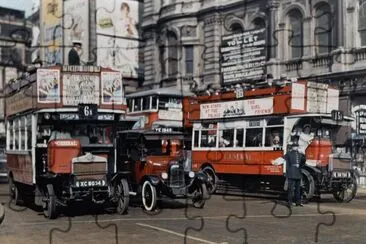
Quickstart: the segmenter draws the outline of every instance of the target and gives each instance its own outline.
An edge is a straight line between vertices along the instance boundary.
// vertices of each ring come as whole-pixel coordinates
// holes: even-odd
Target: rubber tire
[[[142,189],[142,200],[143,206],[146,211],[154,211],[157,207],[157,192],[156,187],[152,185],[150,181],[147,180],[143,182]],[[145,190],[146,192],[147,187],[149,187],[151,191],[151,198],[152,198],[150,206],[146,206],[146,201],[145,194],[146,196]]]
[[[126,179],[121,179],[121,180],[117,186],[116,187],[117,205],[117,210],[118,214],[122,215],[126,213],[128,208],[130,199],[129,194],[129,187],[128,183]],[[121,197],[121,190],[123,195]]]
[[[0,226],[4,220],[5,216],[5,210],[4,206],[0,203]]]
[[[44,216],[49,219],[54,219],[57,217],[56,206],[56,200],[57,198],[55,194],[54,189],[52,184],[48,184],[46,187],[44,194],[44,197],[49,200],[47,200],[47,207],[46,209],[43,207]]]
[[[212,167],[208,166],[207,166],[202,169],[202,170],[208,177],[209,178],[213,179],[214,183],[213,183],[212,187],[207,187],[208,194],[210,195],[214,194],[217,188],[217,186],[218,180],[219,180]]]
[[[206,202],[206,199],[208,199],[209,194],[206,186],[207,185],[202,183],[197,186],[198,190],[197,188],[196,192],[197,190],[201,193],[197,202],[196,199],[192,199],[193,206],[196,208],[198,208],[202,209],[204,206]]]
[[[303,198],[302,189],[301,190],[301,198],[303,203],[307,203],[314,197],[315,189],[315,182],[313,176],[305,169],[300,170],[302,171],[303,178],[306,177],[306,178],[309,183],[309,188],[308,193],[306,197],[307,198]]]
[[[358,186],[357,181],[355,177],[356,176],[352,176],[353,184],[354,184],[354,188],[352,189],[351,196],[345,199],[344,197],[342,198],[340,198],[338,193],[335,191],[333,191],[333,196],[337,202],[344,203],[348,203],[353,200],[353,199],[356,195],[357,190]]]
[[[11,202],[14,202],[14,204],[20,206],[24,205],[24,201],[20,190],[18,185],[14,182],[13,177],[9,177],[9,190],[10,198]]]

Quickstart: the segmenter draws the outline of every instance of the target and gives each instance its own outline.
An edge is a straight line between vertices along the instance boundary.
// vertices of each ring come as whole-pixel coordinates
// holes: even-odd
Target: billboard
[[[62,78],[63,82],[62,95],[63,93],[63,104],[66,105],[76,106],[79,104],[95,104],[99,105],[100,92],[100,88],[99,84],[100,80],[99,75],[81,74],[63,74]]]
[[[272,114],[273,112],[273,97],[267,97],[269,98],[251,99],[225,102],[205,104],[200,104],[200,119],[208,119],[225,118],[247,116],[261,115]]]
[[[98,45],[97,56],[98,65],[111,68],[116,69],[120,71],[124,77],[137,77],[139,66],[139,42],[134,40],[116,38],[107,36],[97,35],[97,41]]]
[[[139,71],[139,45],[139,38],[140,36],[137,27],[139,23],[141,14],[141,2],[137,1],[115,0],[109,0],[105,1],[97,1],[96,6],[96,17],[97,49],[97,61],[98,65],[119,70],[122,73],[123,77],[136,78],[141,71]]]
[[[220,50],[221,60],[221,64],[222,82],[224,83],[238,82],[250,79],[256,79],[260,78],[265,74],[266,54],[266,28],[259,29],[250,30],[240,33],[223,36]]]
[[[96,5],[97,11],[96,15],[97,29],[97,34],[109,35],[114,36],[128,38],[138,38],[139,34],[137,30],[137,26],[139,22],[139,16],[140,18],[139,9],[140,3],[137,1],[111,0],[107,0],[105,1],[97,1]]]
[[[102,103],[105,104],[122,104],[123,102],[123,93],[122,78],[120,73],[118,72],[101,72],[102,92]]]
[[[63,55],[62,48],[63,42],[62,16],[63,0],[41,0],[41,11],[40,15],[41,21],[40,20],[41,38],[41,58],[46,65],[59,63],[63,63]]]
[[[56,69],[55,70],[49,69],[38,69],[37,72],[37,93],[38,103],[60,103],[60,70]]]
[[[72,46],[72,41],[75,40],[81,41],[83,45],[83,51],[80,57],[81,61],[87,62],[89,58],[89,48],[88,50],[89,44],[89,0],[69,0],[64,2],[64,24],[63,22],[64,30],[64,38],[65,54],[64,52],[65,59],[65,63],[68,63],[68,54]]]

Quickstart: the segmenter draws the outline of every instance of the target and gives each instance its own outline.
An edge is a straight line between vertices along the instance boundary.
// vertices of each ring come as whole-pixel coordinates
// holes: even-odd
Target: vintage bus
[[[128,103],[128,109],[126,118],[131,119],[136,119],[137,121],[135,128],[153,129],[160,128],[168,129],[172,131],[180,131],[187,130],[191,127],[188,120],[186,119],[187,113],[183,111],[183,105],[189,102],[191,97],[194,95],[193,93],[179,90],[174,87],[168,87],[164,88],[161,88],[133,93],[126,95],[127,105]],[[189,140],[191,137],[191,131],[186,132],[189,136]]]
[[[192,171],[203,170],[208,174],[210,183],[208,189],[211,194],[221,186],[225,186],[224,191],[265,192],[283,192],[285,180],[286,167],[281,157],[288,151],[289,144],[297,141],[300,145],[300,150],[305,154],[307,159],[305,167],[302,171],[303,175],[303,196],[305,202],[322,193],[332,193],[337,200],[347,202],[353,199],[357,190],[357,184],[353,170],[351,157],[345,146],[345,142],[351,133],[351,124],[352,118],[344,116],[339,109],[339,90],[326,85],[305,81],[297,81],[260,88],[238,89],[209,96],[197,96],[198,103],[189,111],[194,111],[190,116],[193,120],[192,147]]]
[[[130,193],[127,178],[127,172],[118,172],[114,156],[114,140],[116,131],[126,129],[120,121],[124,119],[127,107],[123,98],[122,78],[120,73],[109,69],[93,66],[55,66],[44,68],[39,68],[18,79],[6,88],[6,149],[8,168],[9,189],[12,202],[16,204],[23,204],[25,199],[34,199],[35,204],[43,208],[45,218],[56,218],[59,206],[68,206],[71,202],[80,201],[88,201],[98,204],[110,203],[114,204],[120,214],[124,213],[128,206]]]

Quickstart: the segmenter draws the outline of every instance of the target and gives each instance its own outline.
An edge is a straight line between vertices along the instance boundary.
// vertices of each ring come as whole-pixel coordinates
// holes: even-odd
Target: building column
[[[343,0],[337,0],[337,20],[337,41],[338,39],[337,45],[338,49],[340,47],[344,47],[343,29],[344,17],[344,12],[345,8],[343,8]]]
[[[268,3],[267,7],[269,11],[268,31],[268,39],[267,37],[268,43],[268,48],[269,46],[268,54],[268,58],[269,60],[274,59],[276,59],[277,54],[276,50],[277,48],[276,41],[273,35],[275,33],[276,25],[276,13],[279,6],[279,1],[277,0],[270,0]]]

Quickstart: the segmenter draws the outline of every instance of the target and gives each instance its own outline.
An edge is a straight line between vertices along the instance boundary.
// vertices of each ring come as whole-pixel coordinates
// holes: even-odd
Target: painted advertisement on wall
[[[60,101],[60,71],[55,69],[56,70],[48,69],[38,69],[37,72],[37,102],[40,103],[59,103]]]
[[[63,41],[62,17],[63,1],[61,0],[41,0],[40,29],[44,31],[41,32],[41,46],[44,48],[41,48],[41,58],[46,65],[59,63],[63,63],[63,53],[62,49]]]
[[[100,80],[99,75],[79,74],[63,74],[62,78],[63,82],[63,104],[66,105],[76,106],[79,104],[99,104],[100,96],[100,89],[99,84]]]
[[[120,73],[118,72],[103,72],[101,73],[102,93],[102,103],[105,104],[122,104],[123,100],[123,91],[122,78]]]
[[[139,70],[139,42],[134,40],[124,39],[120,39],[106,36],[98,35],[97,39],[98,47],[97,55],[98,59],[98,65],[103,67],[107,67],[119,70],[122,74],[123,77],[137,77]]]
[[[89,43],[89,0],[68,0],[64,2],[64,14],[65,12],[64,20],[64,42],[65,50],[64,57],[67,64],[68,62],[68,54],[72,46],[72,41],[82,41],[82,52],[80,58],[82,62],[87,62],[89,58],[89,49],[88,51]]]
[[[200,106],[200,119],[205,119],[224,118],[245,116],[262,115],[269,114],[273,113],[273,96],[268,98],[255,99],[251,99],[236,101],[224,102],[220,103],[202,104]]]
[[[105,1],[97,1],[96,5],[97,11],[96,15],[97,29],[97,34],[109,35],[113,36],[129,38],[138,38],[139,34],[137,30],[137,26],[139,22],[139,16],[140,18],[139,9],[139,1],[113,0],[107,0]]]

